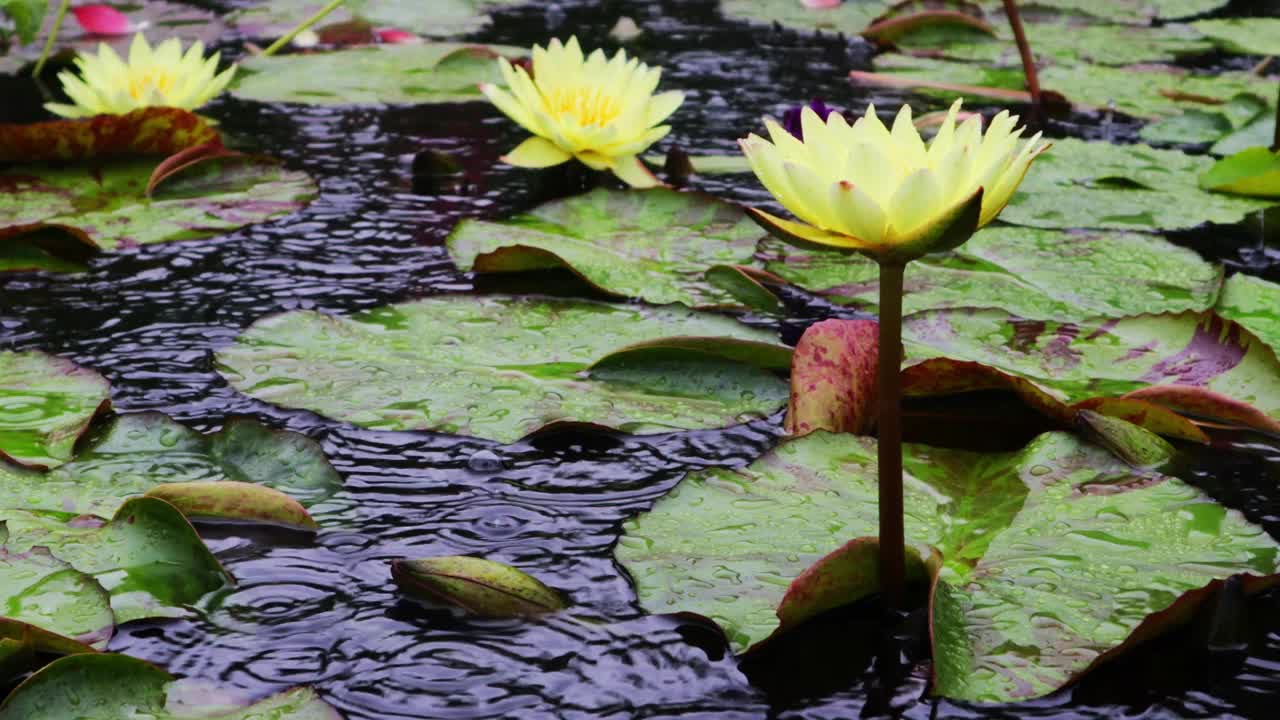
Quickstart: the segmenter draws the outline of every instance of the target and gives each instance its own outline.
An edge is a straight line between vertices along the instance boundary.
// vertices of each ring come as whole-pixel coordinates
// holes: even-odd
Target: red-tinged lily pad
[[[1184,618],[1179,611],[1232,574],[1245,574],[1248,592],[1276,583],[1280,547],[1264,531],[1175,478],[1134,468],[1067,433],[1046,433],[1017,453],[981,453],[908,444],[904,452],[907,541],[935,549],[909,563],[918,578],[930,566],[936,574],[931,618],[937,693],[964,701],[1009,702],[1043,696],[1070,683],[1100,661]],[[748,650],[802,618],[876,590],[874,539],[878,521],[875,441],[846,434],[817,432],[785,443],[745,469],[696,472],[642,516],[627,522],[615,555],[635,581],[641,605],[653,612],[695,611],[720,623],[736,650]]]
[[[693,307],[739,306],[747,304],[762,310],[779,310],[779,301],[740,267],[751,263],[757,242],[766,234],[737,206],[706,195],[659,189],[635,191],[595,190],[590,193],[544,204],[527,213],[499,222],[463,219],[445,241],[454,260],[461,269],[481,273],[500,273],[566,267],[599,291],[619,297],[638,298],[655,304],[678,303]],[[735,273],[750,294],[715,279],[713,271]]]
[[[845,432],[861,435],[869,433],[875,422],[878,356],[878,323],[867,320],[825,320],[810,326],[797,344],[792,359],[790,400],[785,423],[787,433],[801,435],[818,430]]]
[[[0,124],[0,162],[23,163],[54,161],[78,161],[111,156],[168,156],[194,146],[221,142],[220,135],[205,119],[185,110],[167,107],[150,107],[132,111],[123,115],[101,115],[84,119],[65,119],[25,124]]]
[[[46,473],[0,463],[0,520],[13,510],[112,516],[127,499],[150,493],[170,501],[182,511],[204,509],[195,515],[252,521],[257,520],[315,527],[297,500],[309,505],[328,497],[340,487],[341,480],[315,441],[294,432],[273,430],[252,419],[232,419],[218,432],[204,436],[156,412],[118,416],[88,441],[69,462]],[[237,513],[230,512],[244,499],[262,501],[262,505],[251,504]],[[183,485],[184,490],[160,490],[171,484]]]
[[[1168,411],[1184,411],[1211,419],[1280,433],[1280,365],[1274,351],[1241,326],[1210,313],[1186,313],[1071,322],[1029,321],[995,310],[961,309],[918,313],[904,320],[905,371],[903,391],[910,395],[932,395],[1000,387],[1015,390],[1034,407],[1065,423],[1081,408],[1121,417],[1161,434],[1203,441],[1205,436],[1189,422]]]
[[[11,166],[0,172],[0,186],[7,191],[0,195],[0,259],[38,231],[58,231],[105,251],[154,243],[208,237],[295,212],[317,194],[316,186],[305,174],[283,168],[277,161],[258,156],[236,155],[209,158],[163,179],[148,198],[147,189],[157,161],[150,159],[117,159],[72,166],[33,165]]]
[[[155,720],[342,720],[340,715],[308,688],[293,688],[252,703],[239,701],[234,693],[208,688],[189,680],[179,680],[149,663],[124,655],[109,653],[67,656],[47,665],[16,688],[0,706],[0,720],[120,720],[128,716]]]
[[[111,607],[118,623],[147,618],[182,616],[187,613],[186,607],[225,584],[230,579],[189,523],[177,509],[162,500],[151,498],[136,498],[125,502],[110,521],[93,516],[59,517],[55,514],[7,510],[3,521],[8,531],[7,546],[10,552],[26,552],[40,545],[79,571],[95,577],[111,595]]]
[[[44,547],[35,547],[19,552],[11,550],[4,542],[4,522],[0,520],[0,608],[4,608],[4,617],[0,622],[0,637],[9,637],[16,629],[12,623],[25,623],[43,632],[28,640],[65,651],[67,643],[83,644],[99,648],[104,647],[113,634],[116,622],[109,594],[95,578],[53,555]]]
[[[416,598],[458,607],[471,614],[483,617],[525,617],[541,615],[564,609],[568,606],[562,595],[531,576],[511,566],[481,558],[462,556],[444,556],[410,560],[398,560],[391,563],[391,576],[402,591]]]
[[[340,420],[381,430],[436,430],[511,442],[551,426],[586,425],[638,433],[719,427],[768,415],[786,403],[787,384],[774,373],[789,366],[790,349],[777,343],[772,333],[746,327],[726,317],[670,306],[662,308],[572,300],[491,296],[441,296],[375,309],[346,318],[299,310],[254,322],[233,344],[217,351],[217,368],[234,388],[267,402],[310,410]]]
[[[74,444],[95,416],[109,407],[109,384],[101,375],[65,359],[35,351],[22,352],[0,351],[0,459],[5,458],[17,463],[41,467],[58,465],[70,458]]]

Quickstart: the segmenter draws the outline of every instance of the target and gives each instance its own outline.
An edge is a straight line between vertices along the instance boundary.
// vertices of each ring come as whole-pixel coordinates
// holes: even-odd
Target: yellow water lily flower
[[[75,60],[80,76],[68,70],[57,75],[73,104],[49,103],[44,106],[52,113],[69,118],[90,117],[101,114],[124,114],[143,107],[162,106],[192,110],[205,104],[225,88],[234,74],[235,66],[217,74],[219,53],[205,59],[203,45],[198,40],[183,54],[179,39],[171,38],[152,48],[140,32],[133,38],[126,63],[107,44],[100,44],[97,55],[81,54]]]
[[[660,124],[683,103],[683,93],[671,91],[653,95],[663,71],[630,58],[622,50],[609,59],[598,49],[585,58],[575,36],[564,42],[553,39],[545,49],[536,45],[532,52],[533,77],[522,67],[515,67],[502,57],[498,61],[508,89],[484,83],[479,88],[498,109],[534,135],[501,159],[508,164],[532,168],[551,167],[575,158],[595,170],[607,169],[634,188],[652,186],[658,183],[637,156],[667,134],[671,127]]]
[[[880,122],[872,105],[851,126],[840,113],[833,112],[824,121],[808,106],[801,112],[802,141],[772,120],[765,120],[771,142],[753,134],[739,142],[756,175],[780,203],[803,222],[788,221],[757,209],[750,210],[754,218],[772,232],[788,239],[856,250],[881,262],[905,262],[931,252],[952,249],[997,217],[1019,185],[1033,160],[1050,145],[1041,142],[1039,133],[1018,147],[1023,128],[1015,128],[1018,118],[1004,111],[997,115],[983,135],[980,118],[972,116],[957,127],[956,119],[962,102],[956,101],[930,144],[924,143],[913,124],[910,106],[902,106],[890,130]]]

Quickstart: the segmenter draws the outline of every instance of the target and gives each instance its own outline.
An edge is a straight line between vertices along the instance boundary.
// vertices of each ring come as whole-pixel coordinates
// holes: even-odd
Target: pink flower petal
[[[834,8],[840,5],[843,0],[801,0],[802,5],[811,9],[827,9]]]
[[[123,13],[108,5],[84,5],[71,9],[80,25],[88,34],[108,36],[129,34],[132,30],[129,20]]]
[[[414,34],[406,31],[395,28],[378,28],[376,32],[380,40],[384,43],[396,44],[421,42],[421,38]]]

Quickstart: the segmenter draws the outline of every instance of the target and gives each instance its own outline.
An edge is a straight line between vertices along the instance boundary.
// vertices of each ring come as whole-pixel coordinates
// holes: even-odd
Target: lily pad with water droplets
[[[998,308],[1028,320],[1079,320],[1091,317],[1121,317],[1141,314],[1207,310],[1216,299],[1222,272],[1195,253],[1155,236],[1120,232],[1069,232],[1013,227],[985,228],[955,251],[927,256],[907,266],[903,313],[962,307]],[[878,265],[862,256],[818,249],[800,249],[772,239],[760,246],[768,271],[835,302],[873,308],[878,301]]]
[[[1041,8],[1050,8],[1065,11],[1083,13],[1114,22],[1138,25],[1148,25],[1154,20],[1164,21],[1181,19],[1213,11],[1228,4],[1229,0],[1036,0],[1029,4]],[[980,6],[989,11],[1000,11],[1003,7],[1001,0],[980,0]]]
[[[811,8],[799,1],[755,0],[720,0],[720,10],[726,18],[766,24],[776,24],[795,30],[837,32],[852,36],[860,33],[889,8],[891,3],[886,0],[846,0],[825,8]]]
[[[738,206],[701,194],[668,190],[620,191],[599,189],[584,195],[553,201],[505,221],[462,220],[446,241],[451,254],[461,269],[482,272],[504,272],[566,267],[596,288],[611,295],[641,299],[654,304],[680,303],[691,307],[740,305],[743,300],[707,281],[707,272],[714,266],[737,266],[751,264],[757,241],[766,235]]]
[[[1220,18],[1199,20],[1189,24],[1193,29],[1212,41],[1214,45],[1227,52],[1243,54],[1269,56],[1280,55],[1280,18],[1256,17],[1240,17],[1238,18]]]
[[[291,102],[318,105],[344,105],[377,103],[418,104],[482,101],[484,97],[477,87],[480,83],[503,83],[496,58],[500,55],[513,58],[527,55],[527,49],[507,46],[442,43],[377,45],[329,52],[253,57],[243,62],[229,92],[240,98],[268,102]]]
[[[95,415],[109,407],[109,384],[101,375],[63,358],[34,351],[22,352],[0,351],[0,458],[6,457],[18,463],[39,466],[56,466],[70,458],[75,442],[87,428]]]
[[[1146,637],[1175,622],[1173,608],[1199,600],[1214,583],[1239,572],[1253,577],[1245,585],[1252,591],[1276,582],[1278,544],[1259,528],[1175,478],[1134,470],[1103,450],[1064,433],[1047,433],[1019,452],[987,454],[907,444],[904,450],[906,533],[909,543],[931,546],[939,552],[931,618],[937,692],[955,699],[1004,703],[1045,695],[1071,682],[1141,629]],[[752,648],[789,623],[779,617],[805,616],[805,604],[782,603],[806,569],[855,538],[875,535],[878,522],[874,439],[819,432],[786,443],[743,470],[712,470],[691,475],[646,513],[626,523],[615,555],[635,581],[641,604],[651,612],[695,611],[718,621],[737,650]],[[855,577],[858,563],[874,563],[875,553],[844,553],[845,575]],[[874,581],[849,584],[849,603],[876,589]]]
[[[652,308],[570,300],[492,296],[441,296],[381,308],[348,317],[335,317],[305,310],[261,319],[217,355],[217,366],[233,387],[259,399],[288,407],[304,408],[346,422],[381,430],[436,430],[511,442],[552,425],[585,424],[639,433],[724,426],[773,413],[787,401],[787,384],[773,373],[788,366],[791,352],[770,333],[748,328],[728,318],[675,307]]]
[[[326,16],[325,23],[339,23],[349,21],[357,16],[375,26],[386,26],[428,37],[451,37],[480,31],[490,23],[490,13],[505,7],[526,3],[530,0],[431,0],[427,2],[404,2],[400,0],[365,0],[349,7],[341,7]],[[324,0],[269,0],[228,14],[227,22],[249,37],[259,38],[277,37],[292,29],[298,22],[324,7]]]
[[[114,632],[115,622],[109,594],[96,579],[52,555],[47,548],[35,547],[19,552],[10,550],[4,540],[5,532],[0,532],[0,603],[6,623],[26,623],[38,629],[99,648],[104,647]],[[6,625],[0,637],[5,638],[15,634],[12,626]],[[0,530],[4,530],[4,522],[0,519]]]
[[[252,703],[246,702],[235,693],[204,687],[191,680],[178,680],[164,671],[144,661],[120,654],[104,653],[70,656],[53,662],[22,683],[0,705],[0,720],[119,720],[136,717],[154,720],[341,720],[341,715],[308,688],[293,688]]]
[[[1255,277],[1239,273],[1228,278],[1224,284],[1216,309],[1219,315],[1238,324],[1247,329],[1274,351],[1280,354],[1280,316],[1276,315],[1280,307],[1280,285]]]

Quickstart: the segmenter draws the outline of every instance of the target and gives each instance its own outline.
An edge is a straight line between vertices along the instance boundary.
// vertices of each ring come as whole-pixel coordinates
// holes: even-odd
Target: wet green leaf
[[[146,496],[161,499],[171,504],[189,518],[268,523],[308,530],[316,530],[317,524],[299,503],[282,492],[262,485],[233,481],[197,481],[161,484],[148,491]]]
[[[1251,147],[1262,146],[1268,146],[1274,141],[1275,127],[1275,117],[1273,112],[1263,112],[1255,120],[1223,137],[1211,147],[1211,153],[1218,155],[1230,155],[1244,150]]]
[[[1146,470],[1158,470],[1168,463],[1176,452],[1173,446],[1158,435],[1125,420],[1108,416],[1089,410],[1083,410],[1076,414],[1077,427],[1097,444],[1110,450],[1115,456],[1134,468]]]
[[[1215,300],[1221,280],[1220,271],[1193,252],[1155,236],[1120,232],[1069,232],[1013,227],[992,227],[979,231],[964,245],[951,252],[926,256],[908,265],[905,283],[904,312],[910,314],[924,310],[961,307],[995,307],[1026,319],[1067,320],[1209,309]],[[878,265],[860,256],[818,249],[802,249],[774,240],[767,240],[760,246],[768,271],[834,302],[872,308],[878,301]]]
[[[859,34],[890,7],[891,3],[886,0],[847,0],[831,8],[808,8],[798,1],[754,0],[720,0],[720,10],[728,19],[770,24],[776,23],[787,28],[803,31],[817,30],[855,35]]]
[[[772,413],[786,401],[786,384],[771,371],[788,367],[790,351],[767,332],[747,328],[728,318],[674,307],[657,308],[538,298],[441,296],[385,307],[343,318],[307,311],[278,315],[255,322],[234,344],[217,352],[217,366],[234,388],[268,402],[307,409],[344,421],[381,430],[429,429],[511,442],[554,423],[585,423],[639,433],[722,426]]]
[[[218,432],[204,436],[156,412],[118,416],[69,462],[45,474],[0,463],[0,520],[11,510],[22,510],[112,516],[128,498],[142,495],[168,483],[233,481],[275,488],[309,505],[328,497],[341,486],[341,480],[318,445],[304,436],[290,432],[273,430],[252,419],[232,419]]]
[[[1270,199],[1280,199],[1280,152],[1274,152],[1265,146],[1246,149],[1220,160],[1200,176],[1200,187],[1210,191]]]
[[[599,290],[615,296],[638,298],[656,304],[680,303],[689,306],[740,305],[741,299],[709,282],[705,276],[713,265],[750,265],[757,241],[766,235],[738,206],[703,194],[679,192],[662,188],[642,191],[595,190],[587,194],[550,202],[505,221],[462,220],[445,242],[460,269],[479,272],[504,272],[566,267]]]
[[[303,173],[287,170],[271,159],[249,156],[239,156],[203,162],[165,181],[149,199],[145,192],[155,159],[111,160],[98,163],[60,167],[43,165],[11,166],[0,172],[0,184],[8,190],[0,196],[0,249],[22,241],[26,233],[45,228],[59,229],[103,250],[161,242],[208,237],[297,211],[317,193],[316,185]]]
[[[307,687],[290,689],[252,704],[233,700],[234,694],[203,689],[199,692],[189,691],[190,681],[178,681],[166,672],[141,660],[118,654],[91,654],[70,656],[51,663],[14,690],[0,707],[0,720],[121,720],[125,718],[145,718],[152,720],[341,720],[341,716]]]
[[[462,556],[444,556],[421,559],[392,561],[390,574],[402,591],[421,599],[459,607],[472,614],[485,617],[515,617],[540,615],[564,609],[567,605],[562,596],[535,578],[511,566],[481,558]]]
[[[6,456],[20,463],[42,466],[55,466],[70,458],[73,446],[95,415],[109,405],[109,387],[105,378],[93,371],[79,366],[66,359],[36,351],[18,352],[0,350],[0,457]]]
[[[8,547],[11,552],[25,552],[36,546],[46,547],[57,557],[82,572],[93,576],[111,593],[111,606],[119,623],[145,618],[180,616],[186,612],[183,608],[226,583],[227,576],[186,519],[172,505],[155,498],[136,498],[125,502],[109,522],[89,515],[65,519],[54,514],[7,510],[5,522],[9,532]]]
[[[114,632],[116,619],[112,611],[109,594],[96,579],[54,556],[45,547],[35,547],[16,552],[7,545],[0,545],[0,606],[5,624],[2,637],[11,637],[16,628],[6,623],[22,623],[96,647],[104,647]]]
[[[1218,141],[1253,124],[1260,118],[1272,115],[1272,111],[1264,101],[1251,94],[1243,94],[1219,105],[1206,104],[1199,108],[1189,107],[1180,114],[1165,118],[1142,128],[1138,134],[1144,141],[1177,144],[1193,144]]]
[[[529,0],[432,0],[428,3],[406,2],[399,0],[364,0],[337,9],[326,17],[326,23],[340,23],[358,17],[376,26],[387,26],[430,37],[447,37],[477,32],[490,23],[489,13],[513,5],[525,3]],[[278,37],[291,29],[302,19],[321,9],[326,3],[322,0],[269,0],[229,14],[228,23],[252,38]]]
[[[1004,702],[1042,696],[1068,683],[1100,655],[1116,648],[1151,615],[1170,608],[1180,597],[1234,573],[1276,574],[1278,545],[1261,530],[1174,478],[1134,470],[1105,452],[1064,433],[1048,433],[1018,452],[986,454],[908,444],[904,451],[906,530],[909,542],[933,546],[942,554],[931,628],[939,693],[959,699]],[[781,625],[780,615],[804,614],[805,603],[779,608],[802,572],[851,538],[873,536],[878,524],[874,440],[847,435],[819,432],[789,441],[742,471],[712,470],[691,475],[647,513],[627,523],[615,554],[634,579],[642,606],[653,612],[695,611],[718,621],[739,651],[763,641]],[[875,582],[862,582],[851,596],[875,590]],[[857,556],[846,559],[845,575],[857,572]],[[813,602],[830,603],[831,596],[817,593]]]
[[[38,33],[48,8],[47,0],[0,0],[0,15],[7,17],[12,24],[19,42],[24,44],[31,43]]]
[[[1199,20],[1189,24],[1192,28],[1210,40],[1217,47],[1227,52],[1243,54],[1271,56],[1280,55],[1280,18],[1256,17],[1240,17],[1238,18],[1222,18]]]
[[[1176,20],[1208,12],[1227,5],[1229,0],[1035,0],[1032,4],[1036,7],[1083,13],[1114,22],[1138,25],[1147,25],[1153,20]],[[980,0],[979,4],[985,9],[992,12],[1000,11],[1003,6],[1001,0]]]
[[[1235,322],[1247,329],[1274,351],[1280,354],[1280,291],[1280,285],[1255,277],[1239,273],[1228,278],[1224,284],[1216,309],[1217,313],[1227,319]]]
[[[429,43],[368,46],[330,52],[252,57],[241,64],[241,71],[229,89],[236,97],[267,102],[293,102],[320,105],[342,105],[380,103],[443,103],[484,100],[477,86],[486,82],[503,82],[495,59],[499,54],[514,58],[528,53],[523,48],[452,43]]]

